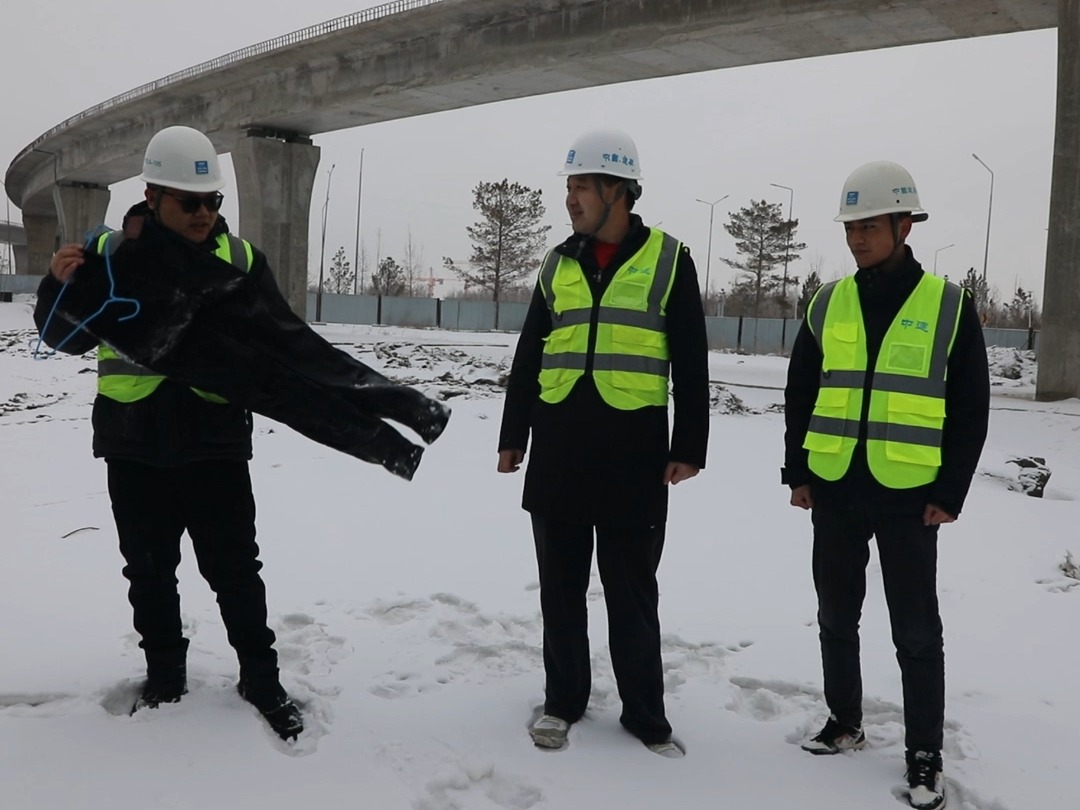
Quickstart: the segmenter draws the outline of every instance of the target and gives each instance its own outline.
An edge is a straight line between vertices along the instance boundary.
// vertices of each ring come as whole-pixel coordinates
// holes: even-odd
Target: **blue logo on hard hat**
[[[571,164],[574,162],[576,155],[576,150],[570,149],[568,153],[566,160],[566,164]]]
[[[857,191],[848,191],[846,198],[846,205],[853,206],[858,204],[859,192]]]
[[[198,175],[206,175],[210,173],[209,166],[207,161],[195,161],[195,173]]]

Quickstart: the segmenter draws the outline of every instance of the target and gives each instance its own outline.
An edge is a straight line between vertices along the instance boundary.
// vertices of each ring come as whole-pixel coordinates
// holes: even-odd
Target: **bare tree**
[[[404,250],[404,255],[402,268],[405,279],[407,295],[412,296],[417,295],[421,286],[419,273],[423,269],[424,259],[423,248],[416,245],[412,237],[410,228],[407,232],[407,240]]]

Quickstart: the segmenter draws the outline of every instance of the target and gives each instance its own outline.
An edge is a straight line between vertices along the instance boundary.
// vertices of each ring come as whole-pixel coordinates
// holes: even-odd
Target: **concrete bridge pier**
[[[54,188],[54,201],[56,205],[62,239],[64,243],[84,243],[88,232],[103,224],[111,196],[108,187],[91,184],[65,184],[61,183]]]
[[[1040,337],[1039,361],[1036,386],[1036,399],[1046,401],[1080,396],[1080,0],[1059,0],[1057,102],[1055,139],[1044,290],[1043,327]]]
[[[306,293],[308,274],[309,219],[313,187],[321,151],[308,137],[294,133],[251,131],[238,141],[232,153],[239,202],[240,222],[236,232],[259,248],[266,254],[284,296],[295,313],[306,320]]]
[[[59,246],[60,229],[58,216],[54,214],[38,215],[24,212],[22,217],[27,243],[27,264],[19,270],[30,275],[39,275],[47,273],[52,255]]]

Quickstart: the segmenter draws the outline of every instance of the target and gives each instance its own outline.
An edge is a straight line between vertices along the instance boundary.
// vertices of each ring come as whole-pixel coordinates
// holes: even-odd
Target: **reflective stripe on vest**
[[[116,401],[126,403],[135,402],[151,395],[165,378],[161,375],[128,359],[119,356],[111,347],[101,344],[98,348],[98,393]],[[242,272],[248,272],[253,262],[253,251],[250,243],[231,234],[220,234],[217,238],[217,246],[213,252],[215,256],[229,263]],[[125,238],[122,231],[111,231],[100,236],[95,246],[96,252],[104,256],[113,254]],[[211,402],[222,403],[228,401],[218,395],[193,388],[196,393]]]
[[[867,374],[867,348],[858,291],[852,276],[822,286],[808,307],[807,321],[823,355],[819,392],[803,447],[809,451],[809,468],[822,479],[836,481],[846,473],[858,438],[865,395],[870,395],[866,432],[868,468],[881,485],[901,490],[933,482],[941,463],[941,442],[944,423],[947,363],[958,326],[963,289],[926,273],[908,297],[884,337],[873,372]]]
[[[540,375],[541,399],[552,404],[566,399],[576,382],[590,369],[597,388],[607,405],[623,410],[667,405],[670,358],[666,330],[666,307],[682,243],[654,227],[644,245],[617,270],[598,304],[594,306],[591,290],[578,261],[549,251],[540,273],[540,285],[550,312],[552,329],[545,342]]]

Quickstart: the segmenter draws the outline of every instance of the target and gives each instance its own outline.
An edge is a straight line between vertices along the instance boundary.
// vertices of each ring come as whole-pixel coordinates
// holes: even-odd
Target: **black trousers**
[[[907,749],[941,751],[943,739],[944,707],[944,668],[943,631],[936,592],[937,526],[924,527],[921,515],[875,515],[867,508],[815,507],[812,514],[814,530],[813,573],[818,599],[818,617],[823,664],[825,697],[831,712],[844,724],[859,726],[862,720],[862,686],[860,664],[859,626],[866,589],[865,570],[870,556],[869,539],[876,536],[894,647],[901,672]]]
[[[259,573],[261,568],[255,536],[255,505],[246,461],[205,461],[165,469],[132,461],[112,459],[108,461],[108,484],[121,552],[126,562],[123,573],[129,582],[128,597],[133,609],[134,625],[146,655],[149,673],[184,665],[188,642],[182,631],[176,571],[180,561],[180,541],[185,528],[191,539],[200,571],[215,594],[230,643],[238,653],[242,677],[254,683],[277,682],[278,673],[273,631],[268,627],[265,588]]]
[[[533,515],[532,522],[539,569],[541,606],[544,626],[543,647],[546,680],[544,712],[572,723],[580,719],[586,711],[591,689],[591,676],[586,597],[589,584],[595,528],[597,562],[608,612],[609,643],[614,673],[623,707],[620,721],[626,729],[647,744],[668,740],[672,731],[665,715],[656,575],[665,539],[665,525],[619,528],[571,524]]]

